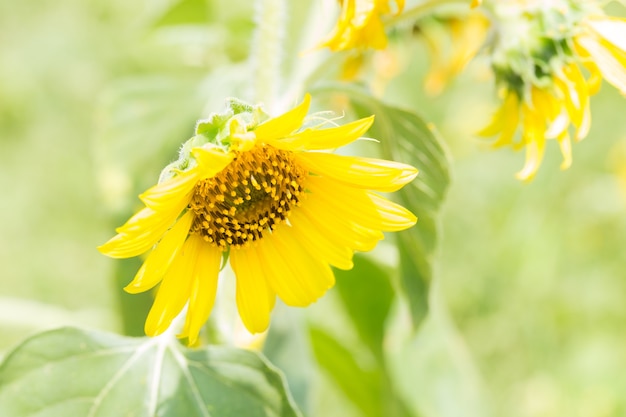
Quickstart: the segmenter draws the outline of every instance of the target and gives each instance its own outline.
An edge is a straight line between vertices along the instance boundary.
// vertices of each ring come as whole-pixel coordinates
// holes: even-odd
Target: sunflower
[[[529,98],[524,100],[517,90],[503,90],[503,104],[494,115],[490,124],[478,134],[485,136],[499,135],[493,146],[512,146],[515,150],[525,148],[526,152],[526,161],[524,167],[515,176],[521,180],[531,180],[536,173],[544,156],[546,141],[553,138],[558,141],[563,158],[560,169],[568,169],[572,162],[570,126],[574,126],[574,139],[578,141],[583,139],[588,133],[590,125],[589,86],[577,65],[571,64],[562,68],[561,73],[553,78],[549,86],[543,87],[532,85],[528,94]],[[519,128],[521,135],[515,135]]]
[[[385,32],[385,28],[381,17],[385,15],[391,14],[390,0],[340,0],[342,10],[336,26],[332,32],[320,46],[326,46],[334,51],[371,48],[376,49],[384,49],[387,44],[387,38]],[[404,0],[395,0],[397,8],[397,14],[401,12],[404,6]]]
[[[506,9],[509,20],[500,25],[499,41],[492,54],[493,68],[501,88],[502,104],[489,125],[478,134],[485,136],[499,135],[494,146],[510,145],[515,149],[526,148],[526,162],[523,168],[517,175],[518,179],[529,180],[534,177],[542,161],[547,140],[554,139],[558,141],[563,156],[562,169],[568,168],[572,162],[572,138],[578,142],[587,136],[591,123],[589,102],[591,96],[599,90],[603,78],[626,95],[626,19],[605,16],[595,2],[573,2],[564,0],[552,3],[519,1],[513,3],[518,8]],[[518,10],[517,15],[509,10]]]
[[[236,302],[242,322],[251,333],[263,332],[268,326],[276,295],[289,306],[305,306],[315,301],[335,284],[331,266],[350,270],[354,251],[369,251],[384,237],[382,232],[402,230],[414,225],[417,218],[407,210],[374,192],[393,192],[409,182],[417,175],[417,170],[409,165],[378,159],[338,155],[319,151],[341,147],[361,137],[373,123],[373,116],[336,127],[322,128],[324,123],[303,128],[310,101],[308,94],[300,105],[276,118],[268,118],[259,108],[232,101],[225,113],[212,115],[209,119],[198,123],[195,136],[182,146],[179,160],[164,169],[159,183],[139,196],[146,206],[117,229],[118,234],[99,248],[102,253],[115,258],[133,257],[151,250],[135,277],[125,290],[130,293],[139,293],[160,285],[145,325],[146,335],[159,335],[168,328],[174,318],[188,305],[186,320],[181,336],[193,343],[210,314],[215,298],[219,272],[226,254],[236,277]]]

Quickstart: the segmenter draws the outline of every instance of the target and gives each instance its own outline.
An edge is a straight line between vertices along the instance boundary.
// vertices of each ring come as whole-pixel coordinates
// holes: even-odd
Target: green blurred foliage
[[[421,44],[403,40],[402,73],[388,84],[383,100],[416,112],[437,127],[452,153],[452,180],[444,206],[439,249],[434,253],[435,289],[430,295],[430,314],[416,331],[412,326],[411,308],[396,296],[396,261],[389,245],[378,248],[356,265],[364,285],[351,292],[358,275],[338,274],[338,287],[301,315],[278,305],[264,353],[285,372],[296,400],[307,415],[330,416],[376,415],[376,410],[395,407],[392,415],[550,417],[605,417],[626,415],[626,332],[626,176],[626,124],[623,118],[626,101],[607,85],[592,101],[593,125],[587,140],[574,145],[574,165],[561,173],[557,145],[551,142],[546,159],[532,184],[519,184],[512,175],[523,165],[523,154],[493,149],[472,134],[487,122],[495,106],[495,94],[483,62],[477,61],[439,97],[425,96],[421,83],[429,60]],[[0,2],[0,327],[2,352],[36,331],[69,324],[139,335],[149,298],[122,299],[121,284],[132,280],[132,273],[101,256],[96,249],[139,203],[135,195],[155,181],[162,166],[173,159],[180,143],[191,135],[195,120],[220,107],[227,96],[249,97],[247,57],[253,28],[252,7],[248,1],[148,0],[137,2],[102,0],[54,2]],[[304,2],[291,13],[289,34],[303,28],[312,2]],[[306,34],[288,38],[290,54],[315,45]],[[359,298],[375,287],[381,295],[371,307]],[[353,401],[365,396],[371,406],[365,409]],[[285,67],[296,72],[301,66],[288,61]],[[390,291],[380,276],[392,276]]]

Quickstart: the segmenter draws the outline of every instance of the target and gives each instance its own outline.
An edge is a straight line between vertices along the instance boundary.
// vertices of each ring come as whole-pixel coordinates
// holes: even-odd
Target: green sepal
[[[209,144],[219,147],[227,152],[230,147],[233,133],[242,134],[254,129],[257,125],[270,118],[263,110],[260,105],[252,105],[236,98],[227,98],[225,109],[221,112],[211,113],[207,118],[198,120],[195,127],[195,135],[184,143],[180,148],[178,159],[165,167],[160,174],[159,183],[167,180],[175,176],[177,172],[185,171],[195,166],[196,162],[192,155],[191,149]]]

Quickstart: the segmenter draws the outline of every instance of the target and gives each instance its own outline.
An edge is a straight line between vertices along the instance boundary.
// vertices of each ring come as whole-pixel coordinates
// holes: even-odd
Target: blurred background
[[[174,159],[180,143],[190,136],[196,119],[221,108],[226,96],[247,96],[248,56],[254,23],[252,6],[245,0],[207,1],[37,0],[0,4],[0,356],[33,332],[62,325],[77,325],[139,335],[150,296],[126,298],[120,288],[131,279],[138,261],[111,261],[96,250],[139,204],[136,194],[156,181],[162,165]],[[436,98],[425,95],[422,80],[428,68],[427,48],[417,42],[409,44],[410,56],[404,56],[401,74],[387,85],[384,100],[414,110],[437,127],[451,151],[453,176],[441,220],[442,239],[436,263],[437,320],[429,321],[413,358],[417,372],[407,394],[415,397],[423,416],[600,417],[626,416],[626,101],[607,84],[592,100],[592,129],[587,139],[573,146],[574,164],[568,171],[559,171],[560,155],[556,143],[549,143],[546,159],[533,183],[521,184],[513,176],[523,166],[523,153],[493,149],[473,134],[488,121],[497,104],[490,76],[480,58]],[[311,415],[359,416],[359,409],[336,394],[329,379]],[[331,295],[310,308],[312,316],[322,316],[336,295]],[[294,22],[307,9],[293,9]],[[373,255],[385,258],[384,248]]]

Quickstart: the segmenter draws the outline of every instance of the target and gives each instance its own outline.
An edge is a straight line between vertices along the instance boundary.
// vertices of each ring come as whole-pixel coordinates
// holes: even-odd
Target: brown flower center
[[[214,177],[200,181],[196,186],[189,207],[196,215],[190,231],[202,236],[204,240],[224,250],[231,246],[239,248],[262,238],[263,234],[274,229],[276,225],[285,221],[293,207],[298,205],[303,193],[303,183],[307,175],[305,169],[296,163],[293,153],[280,150],[267,145],[258,145],[249,151],[239,153],[236,157],[224,170]]]

